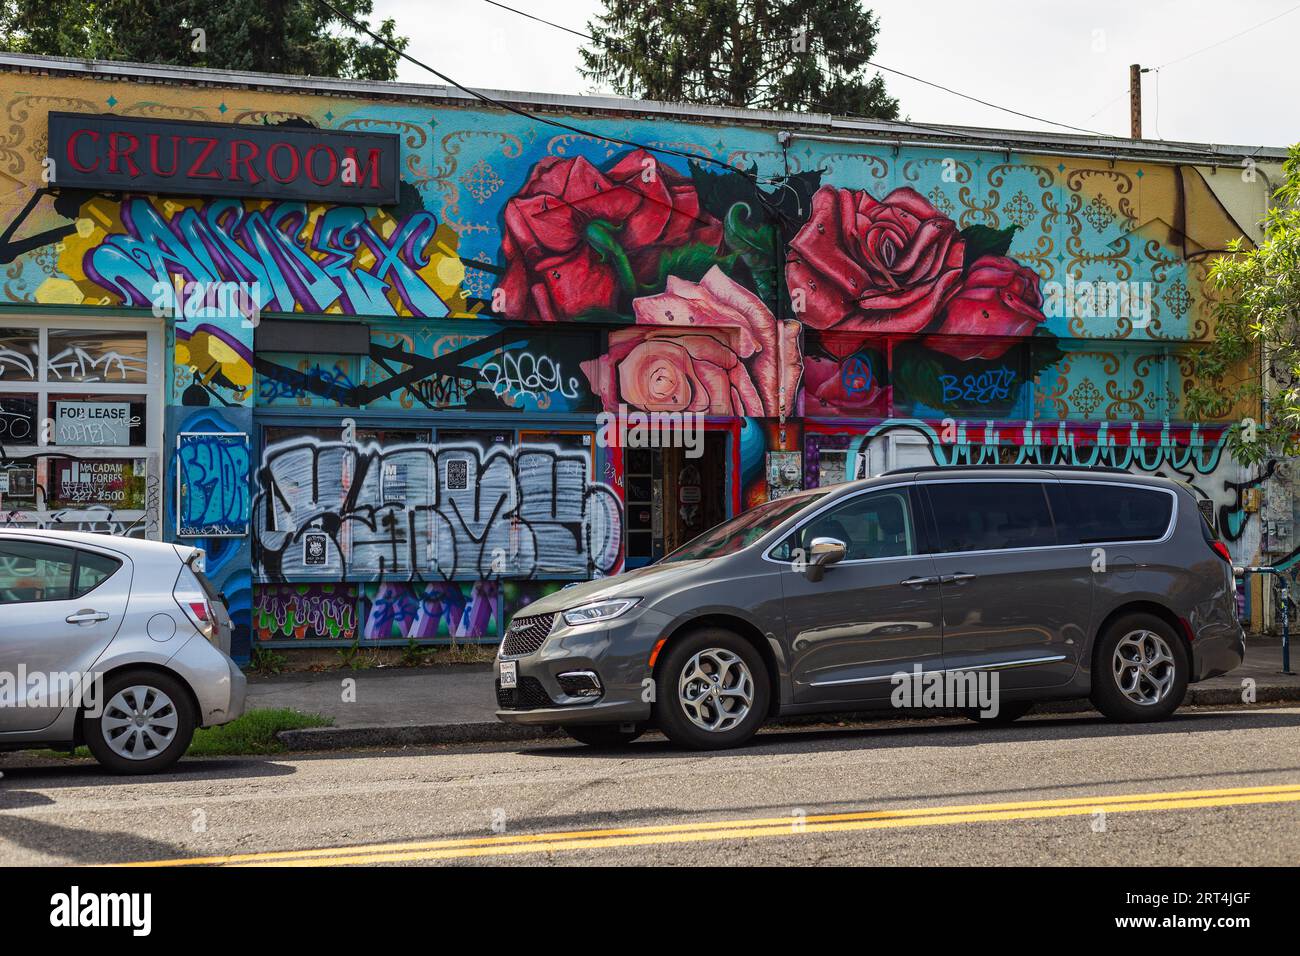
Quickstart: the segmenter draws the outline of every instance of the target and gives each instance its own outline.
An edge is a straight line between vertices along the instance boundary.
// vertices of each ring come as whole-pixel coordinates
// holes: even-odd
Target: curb
[[[558,727],[519,725],[491,722],[343,728],[311,728],[281,731],[276,735],[281,744],[291,751],[315,751],[389,747],[425,746],[462,743],[493,743],[567,737]],[[791,728],[830,723],[859,723],[958,716],[954,711],[933,710],[920,712],[875,711],[806,715],[775,720],[766,724],[770,728]],[[1243,705],[1240,687],[1190,687],[1182,706],[1210,706]],[[1300,684],[1257,686],[1255,704],[1300,701]],[[1069,714],[1095,712],[1087,701],[1047,701],[1035,707],[1035,714]]]

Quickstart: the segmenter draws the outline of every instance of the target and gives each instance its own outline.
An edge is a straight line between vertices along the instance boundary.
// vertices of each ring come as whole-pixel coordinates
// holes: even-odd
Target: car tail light
[[[1232,564],[1230,554],[1226,546],[1222,541],[1214,540],[1209,543],[1212,550],[1221,558],[1230,565]]]
[[[173,596],[178,606],[199,632],[209,641],[214,640],[216,633],[215,614],[206,593],[187,565],[183,567],[175,585]]]

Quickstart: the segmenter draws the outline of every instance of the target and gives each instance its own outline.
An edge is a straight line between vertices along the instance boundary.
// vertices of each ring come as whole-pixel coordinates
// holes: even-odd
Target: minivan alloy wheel
[[[744,660],[732,651],[717,647],[705,649],[692,656],[682,670],[678,684],[679,700],[686,715],[693,724],[708,732],[720,732],[730,730],[744,720],[753,705],[755,692],[754,679]]]
[[[1176,666],[1172,651],[1162,636],[1150,630],[1135,630],[1124,635],[1116,645],[1112,661],[1114,678],[1119,689],[1126,698],[1134,703],[1145,706],[1157,704],[1167,696],[1174,683]]]
[[[179,722],[176,706],[170,697],[159,688],[142,685],[133,685],[122,689],[110,699],[106,707],[102,719],[103,734],[106,742],[113,752],[128,760],[145,760],[156,756],[167,749],[173,742]]]

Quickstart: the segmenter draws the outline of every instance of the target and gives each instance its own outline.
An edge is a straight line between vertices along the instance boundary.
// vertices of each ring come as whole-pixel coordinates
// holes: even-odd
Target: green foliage
[[[249,670],[255,673],[266,676],[272,676],[280,674],[287,664],[287,659],[284,655],[260,646],[253,646],[250,656]]]
[[[215,727],[196,729],[187,754],[191,756],[222,756],[278,753],[285,749],[275,736],[279,731],[331,726],[334,719],[317,714],[300,712],[289,708],[262,708],[250,710],[229,723]],[[36,750],[40,756],[91,758],[88,747],[80,746],[71,751]]]
[[[0,0],[0,49],[13,52],[250,71],[381,80],[395,80],[398,55],[355,31],[314,0],[57,0]],[[367,26],[373,0],[330,0],[344,13]],[[399,50],[405,47],[408,39],[396,36],[394,20],[388,19],[372,29]],[[197,50],[194,29],[202,29],[204,50]]]
[[[610,85],[620,95],[670,101],[771,109],[826,112],[890,119],[898,117],[898,101],[888,95],[880,75],[868,75],[868,61],[875,53],[879,20],[857,0],[696,0],[690,4],[672,0],[605,0],[603,13],[587,25],[594,42],[581,50],[584,77]]]
[[[280,731],[332,725],[333,719],[316,714],[309,714],[286,708],[252,709],[228,724],[196,730],[187,755],[192,756],[208,756],[276,753],[285,750],[275,736]]]
[[[409,638],[402,652],[400,663],[402,667],[419,667],[433,654],[433,648],[426,648],[413,638]]]
[[[354,670],[367,670],[375,667],[378,662],[375,655],[361,648],[360,639],[356,638],[349,646],[339,649],[337,653],[340,659],[340,666]]]
[[[1183,398],[1190,418],[1221,418],[1243,403],[1267,400],[1268,422],[1242,421],[1230,429],[1227,447],[1242,462],[1255,463],[1280,455],[1293,455],[1300,451],[1300,198],[1300,144],[1292,146],[1283,167],[1284,181],[1274,194],[1274,204],[1263,221],[1264,240],[1252,249],[1243,238],[1228,243],[1228,252],[1213,259],[1209,272],[1210,285],[1219,293],[1215,341],[1193,353],[1191,386]]]

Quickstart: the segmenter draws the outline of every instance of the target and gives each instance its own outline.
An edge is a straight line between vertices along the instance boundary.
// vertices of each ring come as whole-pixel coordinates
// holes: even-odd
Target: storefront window
[[[31,382],[37,380],[39,361],[39,332],[33,329],[16,329],[0,328],[0,382]]]
[[[114,395],[88,396],[84,393],[50,393],[47,400],[46,415],[54,424],[49,439],[49,444],[101,447],[118,447],[139,446],[145,444],[146,395]]]
[[[123,327],[134,323],[85,321],[79,328],[69,329],[67,318],[43,328],[30,320],[12,327],[0,326],[0,443],[4,456],[0,463],[0,524],[11,527],[49,527],[57,521],[59,528],[153,537],[161,535],[161,490],[159,440],[162,423],[161,329]]]
[[[145,382],[147,377],[147,332],[84,330],[61,330],[51,329],[48,334],[48,377],[51,382],[132,384]]]

